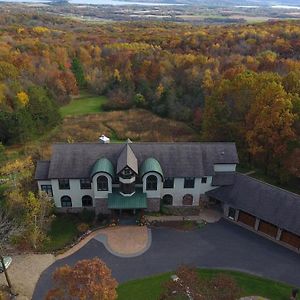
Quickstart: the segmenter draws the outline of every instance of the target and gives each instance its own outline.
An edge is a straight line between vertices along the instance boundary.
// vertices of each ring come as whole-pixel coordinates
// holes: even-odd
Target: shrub
[[[77,230],[81,233],[84,233],[88,231],[89,227],[89,225],[85,223],[81,223],[77,226]]]
[[[107,214],[103,214],[99,213],[97,216],[97,221],[102,224],[106,224],[108,221],[110,216]]]
[[[188,295],[195,300],[234,300],[239,298],[241,291],[240,289],[232,277],[222,274],[214,277],[210,279],[204,279],[199,276],[195,268],[193,268],[186,266],[180,266],[176,271],[176,280],[172,279],[164,283],[164,290],[160,297],[161,300],[166,299],[189,299]]]
[[[93,210],[89,210],[85,208],[80,212],[79,217],[82,222],[88,223],[92,223],[94,221],[95,217],[95,211]]]

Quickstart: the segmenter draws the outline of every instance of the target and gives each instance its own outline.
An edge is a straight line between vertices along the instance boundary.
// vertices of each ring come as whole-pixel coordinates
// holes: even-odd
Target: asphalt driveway
[[[77,252],[70,256],[62,260],[57,261],[43,272],[38,282],[33,296],[33,300],[39,300],[43,299],[45,294],[51,287],[51,275],[54,270],[61,265],[68,264],[72,265],[82,259],[97,257],[101,258],[111,269],[114,277],[121,283],[126,281],[173,270],[180,264],[187,264],[200,267],[234,269],[248,272],[288,283],[293,285],[300,286],[300,254],[295,253],[275,243],[253,233],[223,219],[216,223],[207,225],[203,228],[198,230],[187,232],[183,232],[164,228],[152,229],[152,244],[148,251],[140,256],[132,258],[121,258],[111,255],[99,241],[93,239]]]

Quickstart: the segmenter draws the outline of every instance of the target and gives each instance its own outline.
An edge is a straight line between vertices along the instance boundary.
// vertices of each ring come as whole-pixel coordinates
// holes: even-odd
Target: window
[[[58,180],[59,182],[59,189],[70,189],[69,179],[60,179]]]
[[[52,185],[41,185],[41,190],[45,192],[51,197],[53,197]]]
[[[192,205],[193,203],[193,196],[191,194],[188,194],[184,195],[182,203],[184,205]]]
[[[157,177],[153,175],[151,175],[147,177],[146,182],[146,190],[157,190]]]
[[[82,197],[82,206],[84,207],[88,207],[93,205],[92,197],[87,195],[86,195]]]
[[[236,209],[230,207],[228,213],[228,218],[234,220],[235,218]]]
[[[90,179],[86,178],[88,179],[80,179],[80,188],[83,189],[91,189],[91,183]]]
[[[121,173],[121,177],[124,178],[130,178],[134,176],[134,174],[132,170],[128,167],[127,167],[123,169]]]
[[[99,176],[97,179],[97,190],[100,191],[108,191],[108,180],[106,176]]]
[[[193,177],[186,177],[184,180],[184,188],[194,188],[195,178]]]
[[[173,188],[174,186],[174,178],[170,177],[166,177],[164,181],[163,186],[165,188]]]
[[[64,207],[72,207],[72,202],[70,197],[68,196],[65,196],[61,197],[61,206]]]
[[[131,169],[127,168],[126,167],[123,171],[123,174],[126,175],[131,175],[132,173]]]
[[[167,194],[163,196],[162,201],[163,199],[163,204],[166,205],[172,205],[173,201],[173,196],[169,194]]]
[[[201,180],[202,185],[203,184],[207,183],[207,177],[202,177]]]

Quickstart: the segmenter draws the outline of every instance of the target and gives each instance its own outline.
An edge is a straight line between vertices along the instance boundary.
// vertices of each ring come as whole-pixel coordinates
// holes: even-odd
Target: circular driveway
[[[223,219],[216,223],[207,225],[202,229],[186,232],[163,228],[152,229],[152,244],[148,251],[139,256],[131,258],[123,258],[117,257],[108,252],[102,243],[94,239],[89,242],[82,248],[67,258],[57,261],[43,272],[38,282],[32,300],[42,300],[52,285],[52,273],[58,267],[65,264],[74,265],[78,260],[98,257],[104,261],[112,271],[113,276],[121,283],[130,280],[173,270],[181,264],[187,264],[199,267],[232,269],[239,270],[281,281],[300,287],[300,255],[241,227]]]

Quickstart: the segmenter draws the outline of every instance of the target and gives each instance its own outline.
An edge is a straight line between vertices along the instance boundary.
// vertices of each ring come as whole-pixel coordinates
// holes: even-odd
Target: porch
[[[140,216],[144,213],[144,209],[147,209],[147,202],[146,193],[143,193],[142,189],[137,189],[133,195],[127,196],[120,194],[119,189],[113,189],[112,193],[108,194],[108,209],[110,209],[113,218],[119,219],[119,224],[124,225],[131,225],[136,224],[136,221],[139,215]]]

